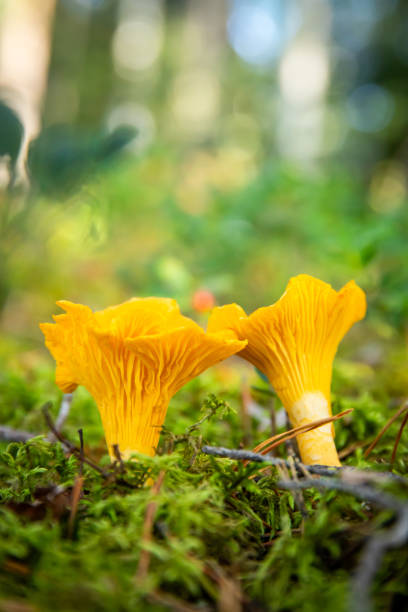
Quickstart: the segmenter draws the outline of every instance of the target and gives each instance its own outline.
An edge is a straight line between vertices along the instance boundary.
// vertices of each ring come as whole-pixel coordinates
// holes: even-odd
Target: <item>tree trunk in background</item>
[[[47,125],[55,123],[69,123],[89,128],[100,127],[111,99],[114,76],[113,71],[111,45],[113,32],[116,26],[118,2],[108,2],[99,9],[91,12],[75,9],[67,3],[59,2],[57,7],[47,94],[44,112],[44,121]]]
[[[5,0],[2,4],[0,35],[0,80],[1,96],[6,103],[16,111],[24,126],[24,138],[17,164],[17,174],[24,175],[24,161],[28,143],[38,132],[41,126],[41,109],[46,88],[50,51],[51,32],[55,10],[55,0]]]

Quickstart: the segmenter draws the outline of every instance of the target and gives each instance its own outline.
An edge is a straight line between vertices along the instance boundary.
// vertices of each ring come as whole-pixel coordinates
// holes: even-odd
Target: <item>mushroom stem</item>
[[[154,457],[158,445],[162,427],[168,407],[168,402],[149,402],[150,398],[145,398],[141,405],[124,397],[116,399],[114,406],[106,404],[99,405],[100,412],[105,433],[108,450],[112,462],[116,459],[113,446],[117,444],[122,458],[127,461],[134,452]]]
[[[334,429],[331,423],[319,427],[298,436],[296,436],[302,462],[308,465],[317,464],[331,466],[341,466],[334,441]],[[322,392],[319,391],[315,392],[307,392],[287,410],[291,422],[294,428],[302,425],[306,425],[320,419],[330,417],[331,413],[330,404]]]

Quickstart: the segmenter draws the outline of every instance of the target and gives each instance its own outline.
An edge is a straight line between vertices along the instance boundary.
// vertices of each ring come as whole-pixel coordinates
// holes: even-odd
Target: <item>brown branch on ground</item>
[[[25,442],[39,435],[34,433],[16,429],[12,428],[8,426],[3,426],[3,424],[0,428],[0,440],[3,440],[7,442]]]
[[[75,480],[75,482],[72,490],[71,503],[71,509],[69,518],[68,523],[68,537],[72,539],[74,530],[75,520],[78,508],[79,501],[82,493],[83,482],[84,480],[83,474],[84,452],[83,432],[80,428],[78,432],[80,440],[80,456],[79,473]]]
[[[13,428],[3,425],[0,428],[0,440],[4,440],[8,442],[25,442],[41,434],[39,434]],[[61,430],[69,413],[70,407],[72,402],[73,394],[64,394],[63,397],[58,415],[55,424],[55,428],[58,432]],[[58,439],[51,430],[47,438],[50,442],[54,442]]]
[[[307,479],[300,481],[278,481],[277,487],[290,490],[294,490],[310,488],[316,488],[322,490],[336,490],[348,493],[358,498],[394,512],[397,520],[390,529],[382,531],[371,536],[364,549],[352,581],[350,604],[350,609],[354,612],[369,612],[373,609],[370,594],[373,581],[382,561],[384,555],[387,550],[401,547],[408,542],[408,502],[403,503],[399,499],[365,485],[357,486],[341,480],[323,478],[319,479]]]
[[[72,402],[73,396],[72,392],[67,394],[64,394],[61,403],[59,411],[55,423],[55,429],[60,432],[62,429],[69,414],[70,409]],[[57,439],[54,433],[51,431],[47,438],[51,442],[55,442]]]
[[[98,465],[87,457],[80,448],[77,447],[65,438],[62,435],[55,427],[54,423],[50,415],[49,410],[52,403],[48,402],[42,407],[42,411],[45,419],[48,426],[51,431],[55,436],[68,451],[72,453],[83,461],[106,478],[109,478],[109,473],[104,470]]]
[[[280,488],[296,491],[309,488],[317,488],[323,490],[335,490],[351,494],[358,498],[394,512],[396,519],[394,525],[390,529],[371,536],[364,550],[352,582],[351,608],[353,612],[371,612],[370,590],[376,573],[380,565],[384,554],[388,549],[403,546],[408,540],[408,503],[375,488],[369,483],[378,484],[397,481],[407,486],[408,482],[405,478],[391,473],[377,472],[370,470],[360,470],[348,467],[342,468],[336,468],[325,466],[310,465],[306,466],[297,461],[295,465],[298,471],[327,477],[323,478],[307,478],[295,480],[282,479],[275,485]],[[289,461],[282,459],[249,451],[230,449],[220,447],[202,446],[202,452],[214,456],[239,460],[267,463],[277,466],[290,467]]]
[[[377,483],[396,482],[408,487],[408,479],[392,472],[381,472],[369,469],[359,469],[349,466],[339,467],[316,465],[306,465],[297,460],[295,464],[298,471],[301,474],[306,472],[315,475],[332,477],[341,474],[343,479],[358,479],[359,483],[373,482]],[[269,455],[264,455],[250,451],[238,449],[230,449],[223,447],[204,445],[201,449],[202,453],[217,457],[245,461],[252,461],[260,463],[268,463],[275,466],[282,465],[290,466],[287,460]]]
[[[113,450],[116,460],[116,464],[120,465],[119,466],[119,470],[122,474],[125,470],[125,468],[118,444],[113,444],[112,446]]]
[[[304,519],[308,517],[308,512],[306,508],[305,502],[302,491],[296,491],[297,496],[295,497],[295,501],[302,515],[302,525],[301,523],[302,533],[303,533]],[[293,480],[297,482],[298,480],[298,476],[296,468],[295,457],[291,454],[288,459],[290,473]]]
[[[241,400],[240,404],[241,410],[241,421],[243,432],[243,437],[242,441],[244,446],[250,445],[252,437],[251,430],[251,419],[249,409],[250,404],[251,400],[251,396],[249,388],[245,380],[244,381],[241,388]]]
[[[276,435],[277,428],[276,411],[276,397],[274,396],[270,398],[270,406],[271,410],[270,414],[271,428],[272,436]],[[272,455],[275,456],[276,451],[272,448]]]
[[[408,401],[405,401],[404,403],[397,411],[389,420],[386,424],[381,430],[367,449],[364,454],[364,457],[367,458],[371,452],[385,433],[394,422],[394,421],[398,419],[401,414],[408,410]]]
[[[247,603],[247,599],[242,590],[238,581],[226,574],[223,568],[214,561],[207,561],[204,567],[204,573],[210,577],[218,586],[217,612],[241,612],[244,602]]]
[[[140,555],[139,562],[135,578],[137,583],[142,584],[147,575],[150,562],[150,552],[147,548],[143,547],[151,541],[153,524],[157,508],[157,502],[153,500],[147,504],[142,535],[142,547]],[[162,470],[159,474],[157,479],[153,485],[151,491],[152,495],[154,496],[158,494],[162,485],[166,471]]]
[[[392,467],[395,461],[396,455],[401,438],[404,429],[408,421],[408,411],[401,424],[399,431],[397,435],[392,453],[391,460],[391,465]]]
[[[343,449],[338,453],[339,457],[340,461],[341,460],[347,457],[351,454],[356,450],[360,448],[363,448],[369,444],[369,442],[367,441],[359,441],[351,444]]]
[[[275,448],[279,445],[293,438],[302,433],[305,433],[328,423],[334,422],[352,412],[352,409],[348,409],[334,416],[317,420],[311,423],[294,428],[271,437],[257,445],[252,452],[264,454]]]

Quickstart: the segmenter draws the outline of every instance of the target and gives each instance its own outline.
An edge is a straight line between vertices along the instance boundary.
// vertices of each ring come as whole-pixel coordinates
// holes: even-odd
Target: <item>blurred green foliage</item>
[[[237,301],[249,310],[276,301],[291,276],[305,271],[333,283],[337,288],[353,277],[367,291],[369,318],[400,330],[405,329],[408,311],[407,231],[408,217],[406,204],[392,212],[380,213],[373,210],[362,185],[340,170],[321,172],[313,176],[275,162],[267,163],[257,175],[242,180],[241,163],[200,154],[181,160],[171,150],[157,148],[138,159],[130,158],[107,168],[71,196],[60,198],[18,198],[3,203],[5,212],[1,240],[2,263],[1,290],[3,309],[3,330],[16,337],[41,338],[35,330],[37,320],[46,320],[54,310],[53,301],[66,298],[100,308],[136,295],[169,295],[177,298],[185,310],[191,311],[191,296],[197,288],[204,286],[213,291],[219,303]]]

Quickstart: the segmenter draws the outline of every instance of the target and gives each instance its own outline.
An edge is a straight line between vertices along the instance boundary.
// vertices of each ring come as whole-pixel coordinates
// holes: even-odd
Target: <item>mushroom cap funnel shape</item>
[[[239,339],[248,339],[248,344],[239,354],[266,374],[288,412],[292,425],[296,427],[331,415],[330,394],[333,361],[339,343],[353,324],[365,316],[366,301],[364,292],[351,280],[337,293],[329,284],[307,275],[300,275],[290,280],[285,292],[279,300],[271,306],[260,308],[248,316],[240,306],[232,304],[214,309],[207,329],[212,332],[227,330],[235,332]],[[302,459],[306,464],[319,463],[329,465],[340,465],[334,444],[332,425],[326,425],[297,437]]]
[[[133,452],[154,455],[170,399],[184,384],[211,366],[244,348],[247,343],[237,339],[236,334],[227,330],[206,334],[201,327],[190,319],[181,315],[177,301],[165,298],[133,298],[125,303],[95,312],[86,306],[66,301],[56,302],[66,313],[54,316],[55,324],[42,323],[40,327],[45,336],[45,343],[56,361],[56,384],[65,392],[72,392],[79,385],[85,386],[94,398],[99,408],[109,452],[113,458],[113,445],[118,444],[120,452],[126,459]]]

